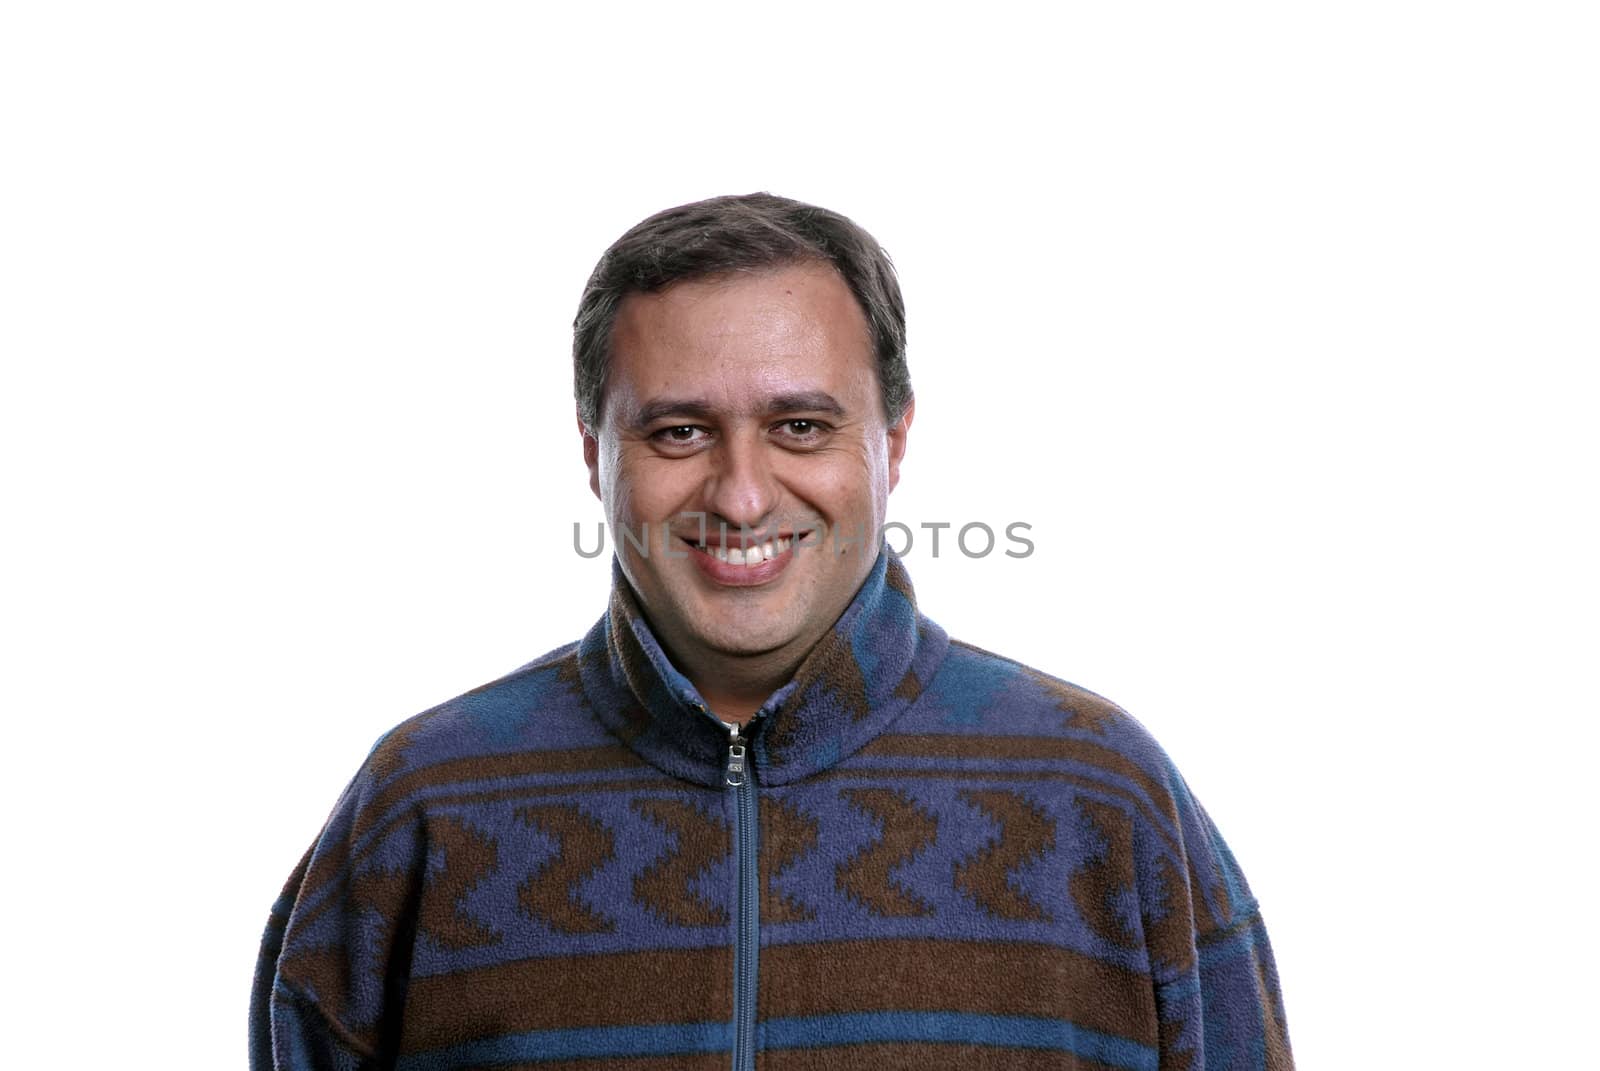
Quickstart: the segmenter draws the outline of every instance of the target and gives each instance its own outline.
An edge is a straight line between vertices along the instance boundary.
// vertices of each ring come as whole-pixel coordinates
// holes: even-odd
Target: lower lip
[[[783,552],[756,565],[740,565],[722,561],[706,551],[690,543],[691,557],[702,573],[717,584],[727,586],[755,586],[768,582],[777,576],[790,564],[794,554],[794,547],[792,543]]]

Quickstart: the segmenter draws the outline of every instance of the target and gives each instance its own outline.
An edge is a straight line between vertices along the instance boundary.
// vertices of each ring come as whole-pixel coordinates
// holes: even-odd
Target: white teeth
[[[746,548],[719,546],[705,546],[701,548],[721,562],[737,565],[755,565],[783,554],[790,547],[792,540],[787,538],[778,538]]]

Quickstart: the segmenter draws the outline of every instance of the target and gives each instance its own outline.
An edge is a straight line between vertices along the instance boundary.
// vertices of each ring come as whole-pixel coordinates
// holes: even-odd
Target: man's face
[[[673,654],[692,663],[728,656],[767,656],[796,663],[831,626],[859,588],[880,548],[888,495],[896,482],[912,413],[890,426],[883,415],[867,321],[845,282],[827,265],[804,263],[753,274],[738,273],[675,284],[660,292],[627,296],[618,311],[599,429],[583,439],[592,488],[602,501],[622,567],[659,637]],[[647,525],[649,551],[643,554],[622,535]],[[822,524],[829,537],[796,540]]]

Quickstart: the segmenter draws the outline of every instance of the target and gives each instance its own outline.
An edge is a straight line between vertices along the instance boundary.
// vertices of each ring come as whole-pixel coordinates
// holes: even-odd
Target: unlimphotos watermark
[[[665,521],[610,527],[603,521],[597,522],[593,548],[584,547],[581,522],[573,521],[573,549],[580,557],[594,559],[607,551],[608,531],[618,552],[626,548],[647,559],[655,551],[668,559],[686,559],[692,547],[764,547],[767,558],[792,548],[799,551],[827,548],[837,555],[868,543],[865,526],[829,525],[815,518],[790,525],[765,525],[761,529],[710,522],[707,514],[690,510]],[[952,544],[967,558],[982,559],[998,551],[1011,558],[1027,558],[1035,552],[1035,542],[1023,533],[1032,532],[1032,524],[1016,520],[1002,525],[1006,545],[1002,550],[996,528],[982,521],[965,522],[929,521],[919,522],[933,559]],[[921,545],[916,530],[904,523],[890,520],[883,525],[882,538],[897,555],[905,558]],[[953,531],[953,537],[941,544],[941,534]]]

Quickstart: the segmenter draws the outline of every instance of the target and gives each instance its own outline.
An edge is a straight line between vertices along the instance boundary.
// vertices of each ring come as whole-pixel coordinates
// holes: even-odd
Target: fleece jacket
[[[762,1069],[1031,1068],[1282,1071],[1292,1066],[1276,970],[1258,906],[1217,830],[1159,746],[1129,714],[1091,692],[958,641],[918,611],[904,564],[886,548],[842,617],[743,731],[731,733],[662,651],[619,569],[607,613],[582,640],[398,725],[374,747],[274,906],[263,941],[250,1005],[252,1069],[281,1069]]]

